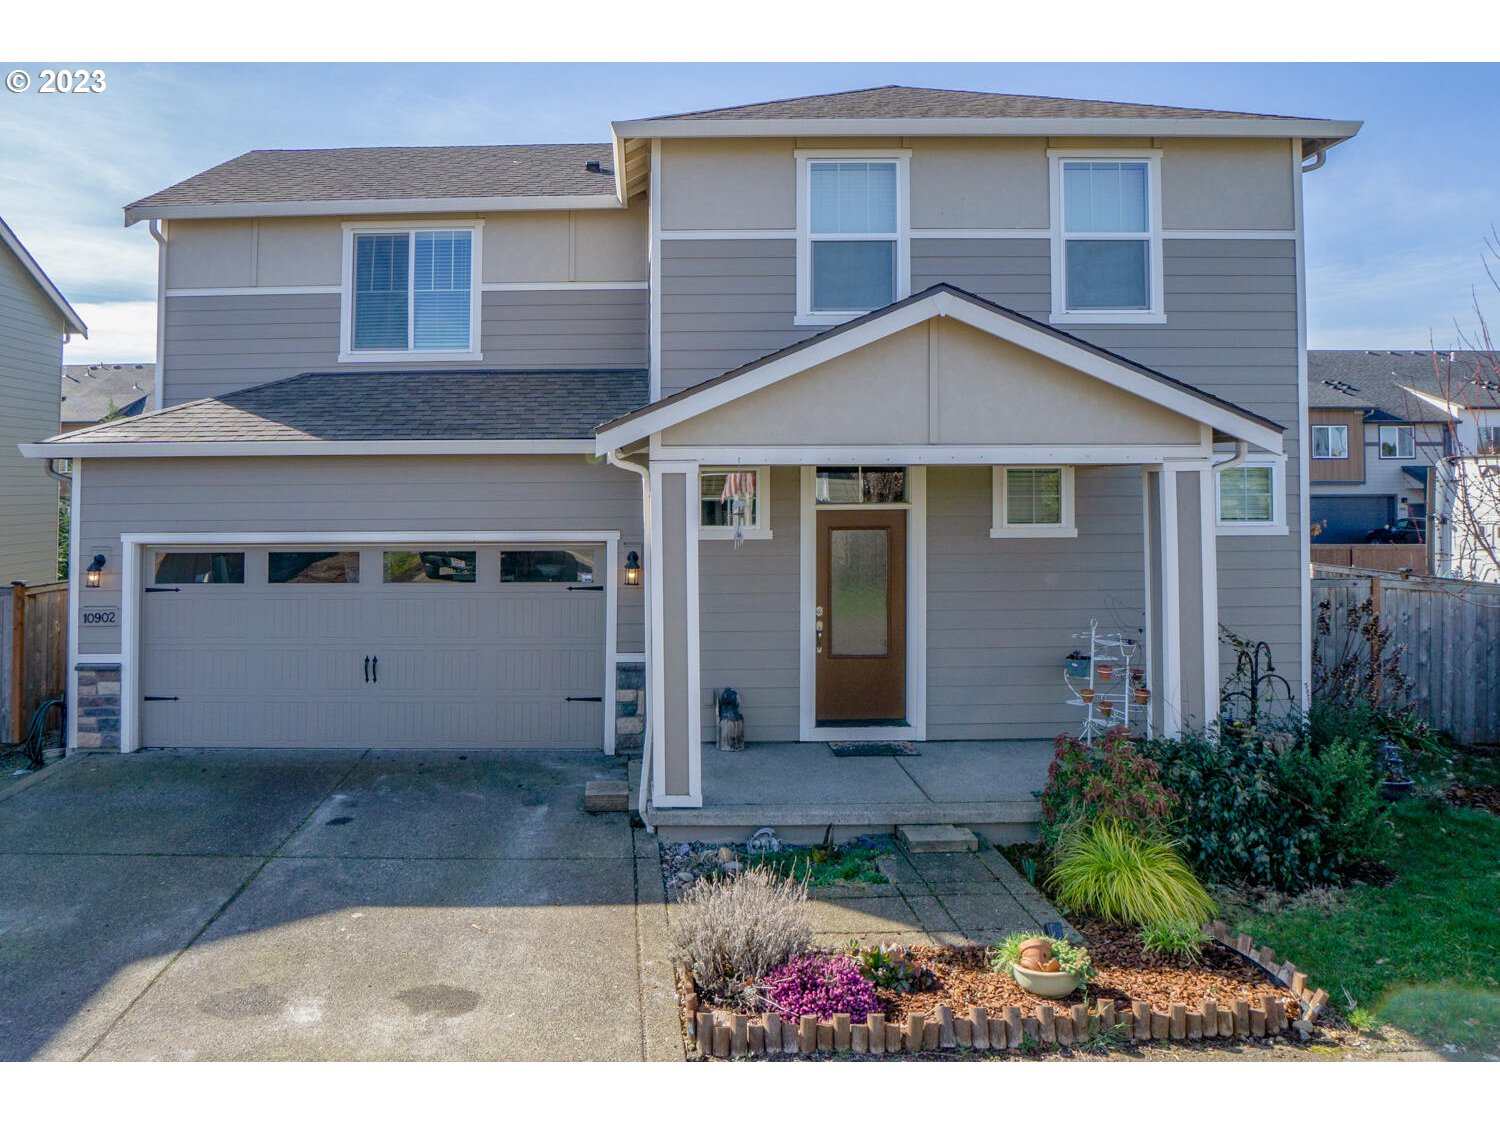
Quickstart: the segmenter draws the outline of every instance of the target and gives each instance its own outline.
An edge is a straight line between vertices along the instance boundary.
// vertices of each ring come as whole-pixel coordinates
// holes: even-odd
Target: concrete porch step
[[[897,837],[910,853],[973,852],[979,849],[978,837],[971,830],[950,824],[941,825],[931,824],[913,824],[909,825],[897,825]]]

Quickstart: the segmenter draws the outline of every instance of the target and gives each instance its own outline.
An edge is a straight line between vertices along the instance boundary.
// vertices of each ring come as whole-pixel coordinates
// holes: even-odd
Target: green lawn
[[[1451,1044],[1466,1050],[1500,1051],[1500,826],[1500,817],[1474,809],[1456,809],[1431,801],[1413,799],[1395,807],[1396,847],[1388,862],[1397,870],[1397,881],[1386,887],[1354,886],[1333,906],[1325,904],[1273,913],[1249,911],[1232,914],[1230,921],[1302,968],[1314,986],[1327,989],[1336,1006],[1348,1012],[1349,996],[1362,1012],[1354,1018],[1359,1024],[1369,1017],[1393,1025],[1434,1048]]]

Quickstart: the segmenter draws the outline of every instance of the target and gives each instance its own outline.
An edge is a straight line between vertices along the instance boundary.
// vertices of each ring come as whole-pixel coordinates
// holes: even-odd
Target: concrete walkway
[[[1040,932],[1046,923],[1064,921],[1053,907],[995,850],[985,847],[978,852],[950,854],[908,854],[901,851],[877,859],[879,869],[890,881],[885,884],[856,884],[812,889],[816,941],[837,949],[856,939],[862,944],[993,944],[1009,933],[1024,930]]]
[[[624,763],[592,754],[315,751],[179,751],[88,756],[18,791],[0,792],[0,1057],[8,1059],[577,1059],[626,1060],[682,1058],[656,843],[631,829],[624,814],[589,816],[580,807],[586,779],[624,775]]]

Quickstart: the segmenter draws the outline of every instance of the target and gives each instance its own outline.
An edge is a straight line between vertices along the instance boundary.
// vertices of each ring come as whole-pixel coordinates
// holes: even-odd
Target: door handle
[[[364,683],[370,683],[370,656],[364,656]]]
[[[371,664],[372,682],[379,684],[378,683],[378,655],[376,655],[371,658]]]
[[[817,653],[821,653],[824,633],[824,621],[820,615],[815,622],[815,631],[816,649]],[[821,606],[819,612],[821,615]]]

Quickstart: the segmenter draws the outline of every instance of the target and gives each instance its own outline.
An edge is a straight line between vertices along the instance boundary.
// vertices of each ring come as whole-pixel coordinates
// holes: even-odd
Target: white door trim
[[[604,680],[601,693],[603,717],[603,753],[615,754],[614,705],[618,640],[618,553],[621,531],[540,531],[536,532],[408,531],[203,533],[183,532],[127,533],[122,535],[120,752],[128,753],[140,748],[140,656],[143,588],[142,553],[148,546],[265,546],[289,544],[381,546],[387,544],[429,543],[438,540],[457,544],[596,543],[605,545],[605,573]]]
[[[897,739],[904,741],[925,741],[927,724],[927,565],[927,486],[925,466],[908,466],[907,583],[906,611],[907,615],[907,726],[882,725],[866,727],[818,727],[816,719],[816,655],[814,639],[817,551],[817,506],[814,501],[815,465],[802,465],[800,481],[799,646],[799,736],[802,741]]]

